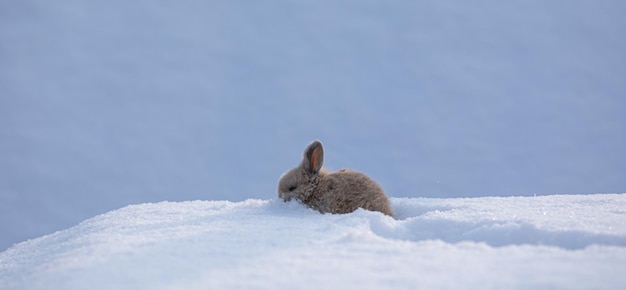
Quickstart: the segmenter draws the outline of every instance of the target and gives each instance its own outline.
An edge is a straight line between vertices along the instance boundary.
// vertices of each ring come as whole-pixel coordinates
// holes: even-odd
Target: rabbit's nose
[[[285,201],[285,202],[290,201],[292,197],[291,196],[290,194],[282,192],[279,192],[279,197]]]

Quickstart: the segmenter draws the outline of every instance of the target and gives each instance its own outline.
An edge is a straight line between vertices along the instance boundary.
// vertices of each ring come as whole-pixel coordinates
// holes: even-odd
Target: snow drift
[[[392,198],[396,219],[378,213],[361,210],[345,215],[320,214],[297,203],[277,200],[163,202],[128,206],[87,220],[69,229],[18,244],[0,254],[0,284],[2,289],[220,289],[232,287],[276,289],[321,288],[470,289],[617,289],[624,285],[626,269],[626,194],[585,195],[528,197],[497,197],[442,199],[420,198]]]

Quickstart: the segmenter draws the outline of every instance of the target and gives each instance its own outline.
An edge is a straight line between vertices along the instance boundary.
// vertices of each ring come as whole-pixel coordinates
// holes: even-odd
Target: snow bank
[[[378,213],[361,210],[345,215],[322,215],[299,204],[273,200],[164,202],[128,206],[87,220],[72,228],[18,244],[0,254],[0,284],[3,289],[212,289],[229,287],[275,289],[321,288],[468,289],[540,289],[544,288],[591,289],[616,289],[624,285],[626,268],[626,194],[603,194],[567,196],[467,198],[461,199],[393,198],[396,220]]]

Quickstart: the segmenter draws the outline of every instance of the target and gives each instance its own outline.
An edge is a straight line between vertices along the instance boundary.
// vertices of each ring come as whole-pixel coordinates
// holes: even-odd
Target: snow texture
[[[626,193],[626,81],[626,2],[622,0],[528,0],[492,1],[428,0],[424,1],[298,0],[249,1],[245,0],[123,0],[95,1],[0,0],[0,251],[20,242],[73,226],[83,220],[131,204],[167,201],[273,199],[279,175],[297,164],[305,145],[318,138],[326,145],[326,165],[332,169],[350,168],[368,173],[393,197],[428,197],[435,198],[567,194]]]
[[[626,194],[599,194],[595,195],[561,195],[534,197],[497,197],[440,199],[430,198],[392,198],[392,205],[397,215],[395,219],[376,212],[362,210],[342,215],[321,214],[295,202],[285,203],[280,200],[208,201],[166,202],[132,205],[94,217],[66,230],[18,244],[0,254],[0,289],[334,289],[622,289],[626,279]]]

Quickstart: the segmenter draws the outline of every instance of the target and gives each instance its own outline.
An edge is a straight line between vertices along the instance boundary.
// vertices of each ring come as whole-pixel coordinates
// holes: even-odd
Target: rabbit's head
[[[316,140],[307,146],[304,152],[302,161],[300,165],[282,175],[279,182],[278,191],[279,197],[285,201],[288,201],[294,198],[302,202],[313,193],[317,185],[319,175],[325,170],[322,167],[324,151],[321,142]]]

